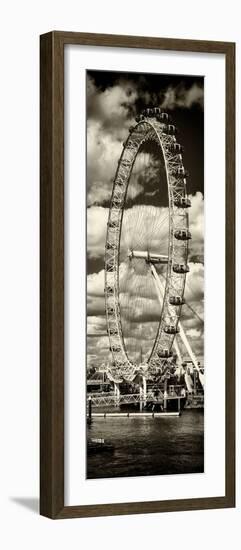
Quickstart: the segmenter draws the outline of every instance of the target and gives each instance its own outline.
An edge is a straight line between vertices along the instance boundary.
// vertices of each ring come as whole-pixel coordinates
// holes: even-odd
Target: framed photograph
[[[40,512],[51,519],[235,507],[235,47],[234,43],[145,37],[103,35],[66,32],[50,32],[40,37],[41,169],[41,394]]]

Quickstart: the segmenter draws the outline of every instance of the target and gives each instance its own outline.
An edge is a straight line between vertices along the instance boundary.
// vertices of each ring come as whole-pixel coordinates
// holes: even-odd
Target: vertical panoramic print
[[[86,186],[87,243],[86,350],[87,443],[86,474],[88,479],[204,472],[204,181],[204,79],[200,76],[116,72],[87,70],[86,76],[87,177]]]

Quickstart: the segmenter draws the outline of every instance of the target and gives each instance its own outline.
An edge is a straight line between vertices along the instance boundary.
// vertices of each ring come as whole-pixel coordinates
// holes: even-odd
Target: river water
[[[181,417],[144,417],[140,418],[132,417],[128,418],[122,417],[93,418],[91,425],[87,427],[87,438],[103,438],[114,445],[114,452],[98,452],[87,457],[87,478],[103,478],[174,474],[193,473],[202,473],[204,469],[204,413],[199,409],[183,410]]]

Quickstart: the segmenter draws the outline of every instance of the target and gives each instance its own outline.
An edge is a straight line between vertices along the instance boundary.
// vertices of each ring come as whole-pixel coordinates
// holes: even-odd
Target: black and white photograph
[[[86,70],[86,147],[87,163],[86,186],[86,218],[87,230],[86,253],[86,429],[87,444],[86,473],[87,479],[204,473],[204,467],[204,165],[204,78],[200,76]]]

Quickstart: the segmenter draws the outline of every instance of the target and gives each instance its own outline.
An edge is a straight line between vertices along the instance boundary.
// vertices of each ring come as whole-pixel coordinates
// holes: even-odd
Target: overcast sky
[[[87,340],[87,363],[99,364],[110,360],[109,345],[106,329],[104,301],[104,252],[109,202],[116,168],[123,146],[123,141],[127,138],[129,126],[135,123],[135,116],[144,107],[152,105],[161,107],[172,116],[173,122],[178,128],[178,140],[184,147],[183,159],[185,168],[189,173],[188,190],[192,203],[189,213],[190,229],[192,233],[189,258],[190,273],[188,273],[185,297],[203,319],[204,256],[203,247],[204,175],[203,81],[201,77],[157,75],[95,71],[88,71],[87,77],[87,334],[91,335]],[[149,178],[139,174],[138,160],[133,170],[137,175],[133,175],[128,193],[128,210],[125,214],[125,223],[126,233],[140,234],[139,226],[133,226],[136,211],[141,208],[142,221],[146,227],[151,226],[148,222],[150,215],[157,220],[155,227],[157,241],[164,244],[165,219],[167,211],[167,194],[165,186],[155,186],[162,176],[162,172],[156,172],[156,150],[143,150],[139,157],[139,166],[147,165]],[[131,347],[134,341],[141,340],[144,352],[150,351],[154,339],[160,312],[156,298],[149,287],[142,292],[144,273],[140,273],[138,280],[139,288],[148,317],[141,322],[138,316],[140,301],[136,302],[136,318],[130,330],[130,339],[125,342]],[[185,305],[182,311],[182,321],[194,351],[201,360],[203,356],[203,326]],[[120,268],[125,275],[125,263]],[[151,168],[154,174],[151,179]],[[151,233],[148,238],[153,239]],[[94,337],[95,333],[101,336]]]

